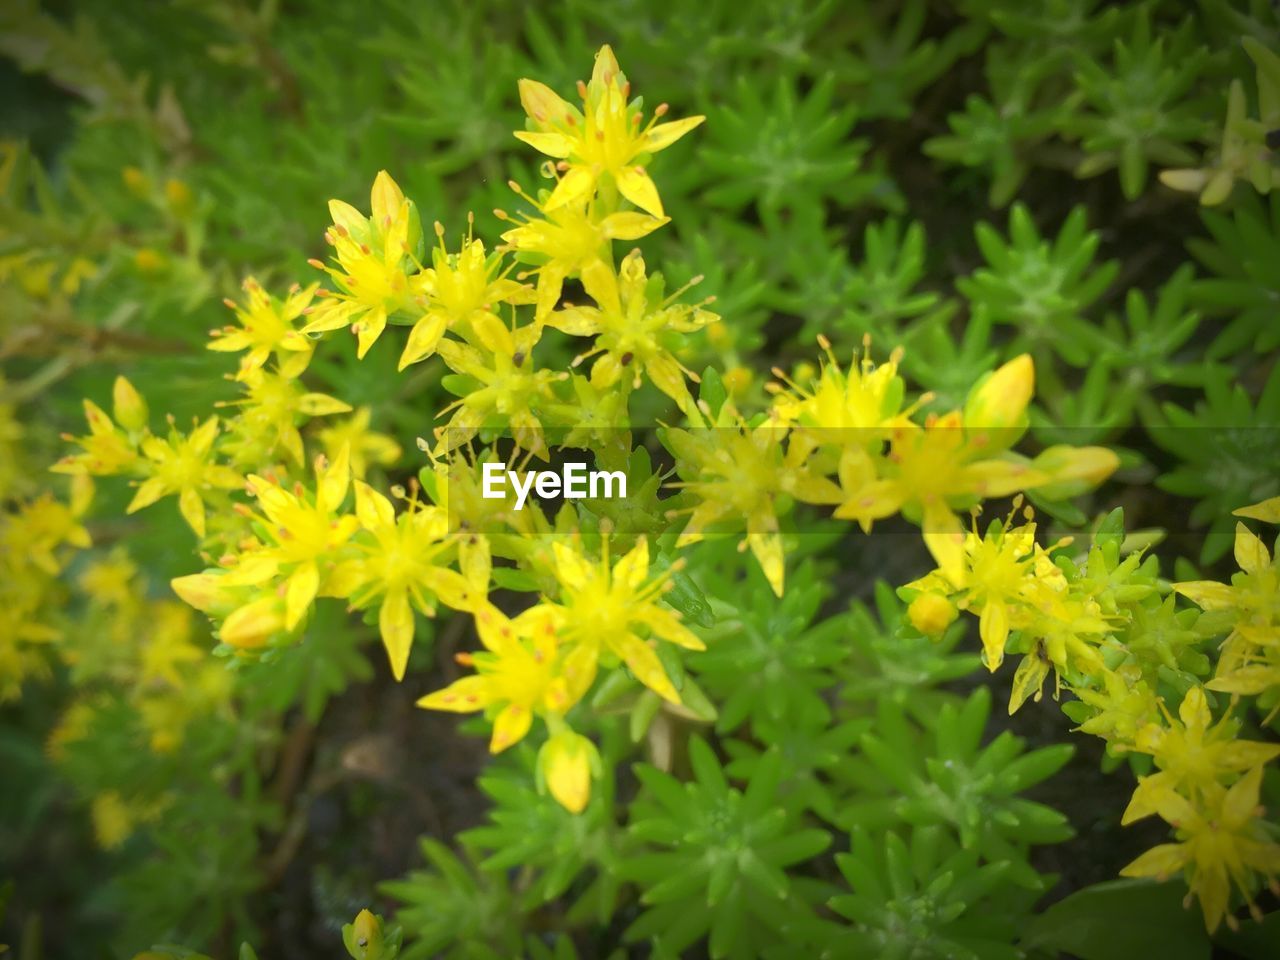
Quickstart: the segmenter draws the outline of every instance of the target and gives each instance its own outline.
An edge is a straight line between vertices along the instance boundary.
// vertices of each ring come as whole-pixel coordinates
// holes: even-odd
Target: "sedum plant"
[[[1,14],[0,48],[16,66],[87,103],[55,150],[39,120],[0,149],[0,697],[13,795],[0,799],[16,880],[6,937],[37,957],[45,903],[78,903],[48,936],[48,956],[295,957],[343,947],[357,960],[421,957],[1118,957],[1135,942],[1174,957],[1269,956],[1280,860],[1276,805],[1275,456],[1276,373],[1266,252],[1279,244],[1269,189],[1276,14],[1265,4],[939,3],[806,3],[789,10],[566,3],[553,10],[445,3],[431,19],[406,0],[385,0],[374,19],[350,7],[183,3],[135,25],[88,0],[73,20],[24,2]],[[582,460],[607,487],[572,495],[565,470]],[[1195,166],[1221,112],[1229,118],[1221,150]],[[987,208],[1009,206],[1007,237]]]

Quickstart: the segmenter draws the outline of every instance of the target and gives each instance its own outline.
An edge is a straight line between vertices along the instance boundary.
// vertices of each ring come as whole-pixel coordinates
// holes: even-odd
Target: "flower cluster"
[[[1070,537],[1043,547],[1030,508],[1019,524],[1011,517],[966,535],[954,565],[941,567],[902,590],[912,600],[907,614],[916,629],[939,635],[962,609],[978,618],[984,664],[994,673],[1008,652],[1022,655],[1013,677],[1008,712],[1013,713],[1030,698],[1039,700],[1046,677],[1053,671],[1056,691],[1066,688],[1074,697],[1063,708],[1082,731],[1104,738],[1111,753],[1131,755],[1142,774],[1121,823],[1128,824],[1157,813],[1175,832],[1177,842],[1156,846],[1123,869],[1124,875],[1165,877],[1183,870],[1211,931],[1236,919],[1229,911],[1232,887],[1238,889],[1256,918],[1261,915],[1252,898],[1261,879],[1275,885],[1280,874],[1280,847],[1265,824],[1259,796],[1263,767],[1280,755],[1280,746],[1244,738],[1236,700],[1250,694],[1263,706],[1280,703],[1280,675],[1276,668],[1276,624],[1280,616],[1280,571],[1262,541],[1240,523],[1236,536],[1236,557],[1241,569],[1230,585],[1209,581],[1178,583],[1172,588],[1204,610],[1178,608],[1154,560],[1138,548],[1126,552],[1119,512],[1104,525],[1083,557],[1073,553]],[[1241,516],[1280,521],[1280,502],[1274,500],[1240,511]],[[1207,648],[1223,629],[1218,613],[1230,617],[1211,680]]]
[[[550,446],[591,446],[599,456],[631,457],[631,400],[648,385],[684,422],[660,432],[675,461],[679,496],[649,512],[678,522],[677,550],[714,533],[743,534],[775,593],[784,591],[785,565],[780,519],[795,502],[824,505],[864,528],[898,511],[918,524],[943,569],[957,570],[964,537],[955,511],[1023,489],[1067,497],[1106,478],[1118,461],[1107,449],[1054,447],[1029,460],[1010,450],[1025,428],[1034,377],[1030,357],[1018,357],[977,384],[963,410],[915,419],[928,395],[907,406],[898,353],[879,366],[868,355],[844,371],[828,345],[821,370],[772,385],[773,403],[751,415],[706,383],[695,403],[688,365],[698,333],[720,317],[683,295],[699,278],[672,292],[636,249],[618,256],[613,242],[642,239],[668,222],[647,164],[703,118],[645,122],[610,48],[603,47],[577,108],[533,80],[520,84],[529,127],[516,136],[554,159],[543,169],[554,185],[533,195],[511,185],[530,210],[500,218],[511,225],[491,253],[470,227],[455,252],[438,222],[428,264],[418,209],[384,170],[374,179],[368,216],[341,200],[330,202],[332,262],[313,261],[333,286],[294,286],[278,298],[250,278],[243,303],[229,302],[238,323],[212,332],[209,348],[242,355],[232,380],[244,395],[184,433],[171,418],[166,436],[151,433],[146,402],[124,377],[116,381],[112,416],[86,401],[89,432],[54,469],[79,476],[129,475],[137,483],[130,514],[172,495],[200,543],[207,569],[172,581],[178,596],[213,619],[223,651],[245,661],[299,641],[319,599],[335,598],[374,616],[396,680],[408,670],[418,613],[431,618],[441,605],[473,616],[483,651],[459,656],[476,671],[419,703],[430,709],[487,712],[495,754],[522,739],[540,717],[549,731],[539,768],[554,797],[576,812],[588,801],[597,748],[572,728],[568,716],[604,670],[633,678],[653,695],[652,708],[687,710],[682,694],[703,700],[671,651],[704,648],[665,598],[682,561],[651,554],[647,534],[608,528],[607,518],[563,510],[552,519],[536,504],[518,512],[476,495],[476,465],[499,458],[494,439],[509,435],[520,457],[549,458]],[[311,420],[352,411],[345,401],[308,390],[302,382],[325,334],[345,328],[356,334],[358,360],[366,358],[397,324],[409,328],[397,362],[400,370],[433,359],[450,371],[441,381],[458,399],[438,412],[444,422],[422,446],[433,460],[400,511],[367,480],[369,465],[395,466],[394,441],[368,431],[369,410],[357,411],[343,424]],[[499,607],[495,561],[514,564],[535,601],[514,615]],[[564,298],[569,281],[581,287],[586,303]],[[573,359],[540,366],[540,353]]]

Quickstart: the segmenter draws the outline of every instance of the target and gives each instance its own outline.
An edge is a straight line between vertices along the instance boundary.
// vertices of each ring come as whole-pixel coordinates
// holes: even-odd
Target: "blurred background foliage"
[[[334,196],[358,203],[376,170],[388,169],[428,218],[494,238],[514,180],[531,187],[540,174],[513,137],[519,76],[570,89],[601,42],[612,43],[649,101],[709,120],[662,156],[660,180],[671,227],[640,243],[677,283],[701,273],[725,320],[703,348],[737,394],[761,398],[765,370],[809,357],[820,332],[844,355],[870,335],[878,355],[903,345],[907,377],[949,409],[992,364],[1029,350],[1041,381],[1032,425],[1039,442],[1107,443],[1125,451],[1119,493],[1131,529],[1164,528],[1163,557],[1208,574],[1229,570],[1230,510],[1280,494],[1280,191],[1270,192],[1277,116],[1241,36],[1276,51],[1280,16],[1265,0],[1043,0],[806,0],[797,3],[382,0],[375,4],[182,0],[164,4],[11,0],[0,13],[0,495],[8,501],[39,495],[64,430],[79,429],[81,397],[107,398],[120,371],[182,424],[225,397],[226,359],[203,348],[248,274],[277,289],[310,274]],[[812,955],[1001,956],[1033,904],[1109,878],[1145,843],[1141,827],[1116,835],[1115,813],[1129,787],[1101,780],[1092,743],[1068,763],[1053,710],[1019,716],[1030,753],[992,717],[957,626],[939,646],[910,630],[890,589],[923,568],[924,551],[889,533],[861,546],[802,560],[783,601],[707,551],[702,589],[718,605],[716,641],[692,670],[719,708],[716,754],[697,738],[678,762],[695,774],[688,789],[642,762],[576,818],[531,788],[531,750],[512,750],[473,784],[483,753],[412,702],[451,667],[461,627],[442,619],[401,687],[366,649],[376,632],[336,616],[311,628],[308,642],[240,675],[234,712],[195,663],[182,663],[182,706],[121,683],[110,659],[147,643],[200,644],[203,627],[166,613],[166,580],[190,544],[172,504],[145,516],[93,524],[96,545],[47,597],[76,635],[78,672],[61,668],[3,708],[0,864],[17,879],[7,930],[21,957],[99,957],[178,937],[227,957],[240,936],[259,937],[263,956],[313,957],[377,890],[409,933],[406,956],[600,956],[661,934],[652,956],[672,956],[704,937],[713,956],[804,941]],[[371,411],[372,425],[409,451],[445,395],[427,365],[396,378],[385,350],[358,364],[344,337],[310,366],[310,387]],[[638,758],[625,712],[601,731],[607,764]],[[936,761],[982,774],[901,796]],[[58,746],[74,715],[68,703],[91,703],[101,734]],[[122,516],[126,492],[102,488],[103,516]],[[728,847],[760,853],[725,866],[706,853]],[[182,749],[165,751],[155,736],[182,726]],[[795,798],[781,818],[767,811],[778,790]],[[1170,920],[1169,950],[1196,940]],[[928,877],[971,877],[951,888]]]

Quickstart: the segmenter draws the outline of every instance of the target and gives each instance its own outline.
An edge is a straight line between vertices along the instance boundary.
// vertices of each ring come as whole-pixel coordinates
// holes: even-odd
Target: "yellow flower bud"
[[[595,746],[585,737],[567,729],[552,736],[541,748],[538,759],[540,778],[544,780],[556,801],[575,814],[584,810],[590,797],[592,760],[598,764]]]
[[[149,179],[141,169],[135,166],[127,166],[122,171],[122,179],[126,187],[130,192],[139,197],[146,197],[150,190]]]
[[[954,604],[948,599],[938,594],[925,592],[918,595],[908,607],[907,615],[910,622],[918,631],[929,636],[939,636],[957,619],[958,612]]]
[[[738,397],[745,391],[752,381],[752,374],[750,370],[741,366],[737,366],[726,371],[723,377],[723,382],[731,396]]]
[[[171,211],[176,217],[185,218],[193,210],[194,196],[190,187],[182,180],[171,178],[166,181],[164,188],[165,197]]]
[[[151,248],[142,248],[134,252],[133,262],[136,269],[146,275],[155,275],[161,273],[167,265],[163,254]]]
[[[964,410],[964,423],[973,442],[983,444],[989,449],[995,451],[1007,449],[1015,442],[1027,424],[1026,411],[1034,392],[1034,364],[1029,354],[1022,354],[1003,365],[978,384],[970,394]]]
[[[265,645],[271,636],[283,630],[285,626],[284,602],[272,594],[256,600],[236,610],[227,617],[219,634],[219,639],[232,646],[240,648],[256,648]]]
[[[1119,457],[1110,449],[1095,446],[1078,448],[1064,445],[1047,448],[1033,460],[1032,465],[1036,471],[1050,477],[1050,482],[1037,488],[1041,494],[1050,499],[1059,499],[1076,496],[1096,486],[1112,474],[1119,465]]]
[[[345,945],[351,957],[357,960],[378,960],[383,956],[384,936],[382,922],[367,909],[362,909],[351,924],[345,925],[342,932]]]
[[[115,421],[126,430],[132,433],[140,432],[148,423],[148,409],[145,401],[129,381],[123,376],[117,376],[113,386],[113,416]]]

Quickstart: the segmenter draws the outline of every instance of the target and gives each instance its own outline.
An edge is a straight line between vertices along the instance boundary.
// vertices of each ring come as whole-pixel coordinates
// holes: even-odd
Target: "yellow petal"
[[[499,753],[521,740],[528,732],[532,723],[532,712],[527,708],[519,704],[511,703],[500,712],[495,719],[489,749],[492,754]]]
[[[394,508],[387,498],[362,481],[355,480],[355,502],[356,516],[367,531],[374,532],[396,526]]]
[[[694,116],[687,118],[654,125],[640,140],[638,146],[638,152],[653,153],[664,149],[672,144],[705,121],[705,116]]]
[[[556,566],[556,575],[561,584],[571,590],[580,590],[594,577],[595,573],[591,565],[574,549],[561,542],[554,542],[552,548]]]
[[[1206,610],[1232,609],[1236,603],[1235,591],[1232,587],[1215,581],[1193,581],[1173,584],[1174,590]]]
[[[187,487],[181,491],[179,498],[179,508],[182,515],[197,537],[201,538],[205,537],[205,508],[202,500],[197,490],[191,487]]]
[[[605,236],[612,239],[635,240],[642,238],[670,221],[668,217],[655,217],[632,211],[613,213],[602,221],[601,228]]]
[[[168,492],[168,486],[162,479],[153,477],[143,482],[139,487],[135,495],[126,509],[126,514],[131,514],[153,504]]]
[[[613,567],[612,576],[614,583],[621,583],[633,590],[637,589],[646,579],[649,565],[649,554],[647,538],[641,535],[632,549]]]
[[[516,131],[515,137],[533,147],[540,152],[548,156],[559,159],[567,158],[573,151],[573,141],[559,133],[553,132],[538,132]]]
[[[669,702],[679,704],[680,700],[678,693],[666,674],[659,658],[651,647],[630,633],[605,639],[612,650],[625,661],[628,667],[639,681]]]
[[[617,278],[612,267],[597,258],[581,270],[581,281],[586,292],[606,314],[617,316],[622,313],[622,308]]]
[[[345,441],[330,464],[318,475],[317,500],[320,508],[326,512],[335,511],[345,499],[350,481],[350,444]]]
[[[285,600],[286,607],[285,618],[285,629],[290,630],[295,629],[314,601],[319,585],[319,572],[315,563],[307,563],[302,565],[289,577]]]
[[[560,180],[543,208],[549,212],[587,197],[595,187],[596,175],[590,168],[580,165],[571,167]]]
[[[424,696],[417,701],[417,706],[427,709],[431,709],[462,713],[473,712],[483,709],[490,701],[489,681],[482,677],[473,675],[461,678],[443,689]]]
[[[1256,573],[1270,566],[1271,560],[1269,552],[1262,540],[1256,536],[1242,523],[1238,522],[1236,526],[1234,546],[1234,557],[1241,570],[1247,573]]]
[[[398,682],[403,680],[414,636],[414,619],[407,592],[402,588],[388,590],[379,610],[379,630],[395,678]]]
[[[355,324],[357,337],[357,358],[362,359],[384,331],[387,321],[387,312],[383,305],[370,310]]]
[[[584,696],[593,683],[598,669],[599,646],[595,642],[579,643],[562,659],[560,672],[563,685],[559,688],[549,689],[547,696],[547,706],[556,712],[565,713]]]
[[[620,193],[639,208],[657,217],[664,217],[664,212],[660,197],[652,180],[641,166],[628,165],[615,171],[615,179]]]
[[[375,223],[381,227],[395,220],[399,214],[405,199],[404,194],[386,170],[380,170],[376,176],[371,192],[371,207]]]
[[[655,635],[664,640],[688,649],[699,651],[706,649],[705,644],[670,611],[657,607],[649,606],[642,611],[638,619],[650,628]]]
[[[1036,649],[1023,658],[1014,675],[1008,709],[1010,715],[1016,712],[1029,697],[1039,700],[1041,696],[1042,686],[1050,667],[1049,661]]]
[[[1155,877],[1161,880],[1165,879],[1182,869],[1187,860],[1187,852],[1185,846],[1178,844],[1162,844],[1147,851],[1121,870],[1120,875],[1128,877]]]
[[[926,545],[942,573],[953,585],[960,586],[964,584],[964,554],[963,547],[965,535],[958,517],[941,502],[934,501],[926,504],[922,520],[923,536]]]
[[[1280,523],[1280,497],[1275,497],[1234,511],[1234,515],[1270,523]]]
[[[984,605],[980,615],[979,629],[983,647],[983,660],[989,671],[994,672],[1002,663],[1009,632],[1009,622],[1008,609],[1003,602],[996,600],[988,600]]]
[[[404,349],[398,363],[398,369],[402,371],[408,366],[430,355],[435,352],[447,327],[447,318],[444,313],[433,311],[422,316],[415,324],[411,331]]]
[[[539,125],[561,124],[568,116],[576,115],[576,111],[547,85],[531,79],[519,79],[518,88],[521,104],[527,115]]]
[[[784,591],[785,564],[781,536],[776,533],[748,533],[747,540],[750,548],[775,595],[781,597]]]
[[[1202,686],[1192,686],[1184,696],[1179,709],[1179,717],[1185,727],[1190,731],[1196,731],[1203,733],[1209,726],[1212,721],[1212,716]]]
[[[604,44],[596,53],[593,67],[593,71],[590,83],[598,87],[604,87],[612,85],[621,75],[621,69],[610,45]]]
[[[350,233],[364,231],[367,226],[367,218],[351,205],[338,199],[334,199],[329,201],[329,210],[334,224],[342,227]]]

